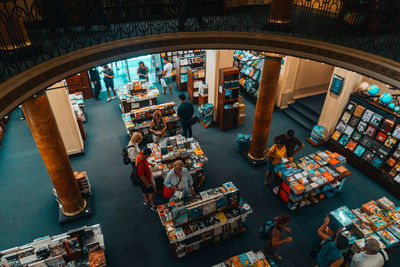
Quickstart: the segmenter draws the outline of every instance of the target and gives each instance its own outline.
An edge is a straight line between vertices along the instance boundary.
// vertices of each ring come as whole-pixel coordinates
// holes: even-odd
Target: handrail
[[[394,60],[400,61],[400,16],[400,6],[399,1],[381,1],[378,6],[374,0],[201,0],[197,1],[171,0],[56,0],[52,1],[42,0],[0,0],[0,83],[17,74],[49,59],[86,47],[110,41],[141,36],[184,31],[227,31],[271,33],[306,38],[340,45],[364,51]],[[185,18],[189,18],[182,29],[181,24]]]

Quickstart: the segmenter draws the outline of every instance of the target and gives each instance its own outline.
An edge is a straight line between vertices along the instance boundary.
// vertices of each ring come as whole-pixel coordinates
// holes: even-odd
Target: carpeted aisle
[[[263,247],[263,242],[258,238],[257,229],[263,222],[282,213],[289,213],[292,218],[290,225],[293,229],[293,243],[283,245],[279,252],[285,259],[279,266],[313,266],[314,260],[307,254],[318,239],[316,232],[324,217],[330,211],[343,205],[355,208],[370,200],[385,196],[400,204],[396,198],[388,193],[381,187],[350,166],[353,175],[349,177],[342,193],[333,198],[291,213],[274,194],[263,186],[265,167],[254,169],[233,149],[236,133],[251,133],[254,114],[255,103],[243,97],[246,108],[247,120],[243,126],[224,132],[215,127],[206,129],[199,124],[194,126],[194,138],[199,141],[209,160],[205,168],[206,179],[201,189],[205,189],[218,186],[227,181],[231,180],[240,188],[241,195],[252,207],[254,211],[248,218],[245,224],[247,231],[237,236],[199,250],[181,259],[175,259],[164,231],[156,214],[142,204],[140,189],[132,187],[129,178],[130,168],[122,163],[121,150],[129,141],[121,118],[117,100],[108,103],[91,99],[85,101],[88,120],[84,125],[87,136],[84,155],[71,157],[71,162],[74,170],[87,170],[92,186],[94,213],[92,217],[62,226],[58,224],[57,207],[51,193],[52,185],[25,120],[20,122],[16,114],[12,114],[3,144],[0,149],[0,250],[27,243],[40,236],[60,233],[79,226],[101,223],[105,237],[107,261],[111,267],[128,266],[210,266],[220,262],[236,254]],[[309,134],[279,111],[275,111],[270,136],[274,136],[292,128],[300,139],[304,140]],[[159,103],[174,101],[178,102],[178,91],[175,87],[173,96],[160,94]],[[396,266],[395,262],[400,260],[400,252],[390,254],[392,258],[388,266]],[[298,156],[306,155],[316,150],[307,144]],[[160,203],[164,200],[159,196],[157,199]]]

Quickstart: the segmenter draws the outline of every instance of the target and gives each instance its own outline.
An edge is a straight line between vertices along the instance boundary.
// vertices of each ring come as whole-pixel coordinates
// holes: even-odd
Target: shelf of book
[[[168,137],[161,140],[159,144],[153,143],[146,144],[153,151],[152,155],[147,160],[155,165],[151,169],[154,182],[157,192],[162,193],[164,180],[169,171],[173,169],[173,163],[177,160],[182,160],[185,166],[191,174],[193,179],[194,187],[198,188],[204,180],[203,170],[204,166],[208,161],[208,159],[197,141],[192,138],[186,138],[180,135]]]
[[[179,55],[174,58],[174,65],[176,72],[176,82],[179,89],[183,91],[188,90],[188,86],[193,86],[194,80],[204,80],[205,76],[205,52],[202,50],[193,50],[193,53],[188,53],[183,55]],[[188,82],[189,80],[189,71],[190,69],[193,81]],[[195,85],[192,89],[196,87]]]
[[[92,226],[84,226],[59,235],[47,236],[36,239],[32,242],[25,245],[4,250],[0,252],[1,257],[0,261],[2,266],[30,266],[35,267],[58,266],[86,266],[105,267],[106,263],[104,237],[102,233],[100,223]]]
[[[83,122],[86,122],[87,119],[86,116],[84,105],[83,95],[82,92],[78,92],[74,93],[70,93],[69,95],[69,99],[73,110],[75,114],[76,118],[81,118],[82,123]]]
[[[243,225],[247,216],[252,212],[250,206],[239,197],[239,191],[232,182],[228,182],[217,188],[204,191],[194,198],[184,202],[170,202],[157,207],[159,217],[161,222],[165,229],[167,236],[176,256],[180,258],[191,252],[209,244],[219,241],[235,234],[243,232],[245,229]]]
[[[284,162],[276,165],[274,171],[275,183],[273,191],[277,196],[284,201],[289,209],[295,210],[311,204],[316,203],[325,198],[331,198],[341,191],[347,176],[352,174],[345,168],[346,158],[338,153],[333,153],[329,151],[320,151],[301,158],[295,163]]]
[[[239,69],[235,67],[231,67],[229,68],[224,68],[220,69],[218,91],[217,114],[218,127],[223,131],[232,128],[236,127],[238,125],[239,93]]]
[[[143,139],[145,143],[152,142],[152,135],[150,131],[149,132],[150,124],[152,119],[152,115],[156,110],[160,110],[165,121],[167,125],[167,136],[173,136],[181,133],[181,126],[177,115],[175,110],[177,106],[175,102],[170,102],[164,104],[156,105],[133,110],[129,113],[125,113],[121,114],[123,120],[128,134],[130,135],[136,131],[140,132],[143,136]]]
[[[328,233],[334,234],[339,231],[345,236],[346,236],[350,244],[350,253],[357,253],[364,249],[366,239],[373,238],[379,242],[381,249],[384,249],[388,252],[392,251],[394,247],[399,247],[400,243],[400,207],[395,205],[393,202],[386,197],[383,197],[375,201],[370,201],[364,204],[359,208],[350,210],[347,206],[343,206],[329,213],[330,221],[328,227]]]
[[[247,266],[264,267],[268,267],[277,266],[273,259],[267,259],[262,251],[258,251],[254,252],[252,251],[251,251],[237,255],[234,256],[228,259],[221,263],[211,266],[214,267],[221,267],[242,266]]]
[[[195,72],[190,69],[187,69],[187,81],[188,79],[187,86],[188,95],[189,97],[189,101],[193,103],[194,104],[200,104],[199,101],[199,96],[200,98],[199,92],[199,88],[204,85],[205,77],[204,69],[200,71]],[[198,74],[201,73],[203,74]]]
[[[332,135],[328,142],[329,147],[338,151],[347,157],[349,162],[353,164],[368,176],[383,186],[389,191],[400,198],[400,116],[389,109],[372,100],[362,94],[353,94],[344,110],[340,119]]]
[[[143,85],[138,82],[134,82],[132,83],[128,83],[117,89],[117,94],[120,101],[121,111],[123,113],[127,113],[132,110],[148,106],[157,105],[157,99],[159,92],[157,88],[153,84],[147,83],[143,84]]]

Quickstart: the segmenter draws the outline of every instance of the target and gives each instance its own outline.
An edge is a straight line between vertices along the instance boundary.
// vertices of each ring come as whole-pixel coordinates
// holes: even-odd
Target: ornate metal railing
[[[236,31],[272,33],[312,39],[332,43],[365,51],[398,61],[400,60],[399,29],[400,1],[382,0],[377,5],[375,0],[201,0],[197,1],[169,0],[0,0],[0,83],[37,64],[75,50],[101,43],[132,37],[183,31]]]

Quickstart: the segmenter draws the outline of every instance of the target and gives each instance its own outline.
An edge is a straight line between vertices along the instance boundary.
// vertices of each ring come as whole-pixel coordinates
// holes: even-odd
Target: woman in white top
[[[136,160],[138,155],[140,151],[139,147],[139,143],[142,141],[143,137],[139,132],[134,132],[132,135],[130,140],[128,144],[128,150],[127,148],[128,154],[128,156],[132,163],[136,165]]]

